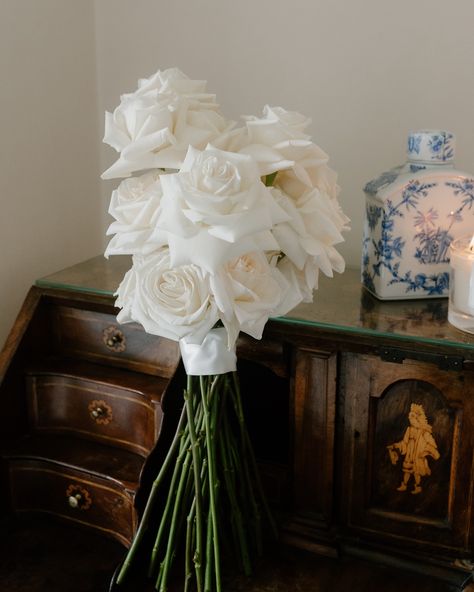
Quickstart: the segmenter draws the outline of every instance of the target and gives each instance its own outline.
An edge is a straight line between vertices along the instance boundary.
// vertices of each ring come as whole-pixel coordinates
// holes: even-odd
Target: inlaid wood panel
[[[369,540],[391,541],[402,549],[420,547],[460,558],[467,556],[472,545],[473,441],[474,384],[469,373],[441,370],[432,364],[407,360],[402,364],[387,363],[374,356],[344,354],[342,367],[345,389],[344,483],[342,498],[345,522],[350,532],[362,534]]]

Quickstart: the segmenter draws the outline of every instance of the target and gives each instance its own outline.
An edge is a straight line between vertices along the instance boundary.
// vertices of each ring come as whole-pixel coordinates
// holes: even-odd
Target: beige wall
[[[375,0],[96,0],[99,85],[99,110],[112,109],[118,102],[119,94],[135,88],[137,77],[150,75],[157,69],[176,65],[191,77],[207,79],[226,114],[236,119],[241,114],[257,114],[266,102],[300,111],[311,116],[313,138],[330,153],[332,166],[339,172],[344,208],[353,221],[353,230],[342,250],[350,264],[359,265],[363,204],[362,185],[377,174],[404,161],[407,130],[442,126],[456,133],[458,140],[457,164],[474,173],[474,47],[472,39],[473,0],[400,0],[396,2]],[[113,161],[113,150],[102,151],[102,169]]]
[[[474,46],[472,42],[473,0],[401,0],[394,2],[367,0],[356,2],[336,0],[4,0],[0,1],[0,130],[0,344],[4,339],[30,284],[38,277],[102,252],[107,217],[104,212],[114,181],[100,182],[97,175],[115,159],[112,149],[100,146],[103,130],[103,112],[117,105],[121,93],[135,88],[137,78],[176,65],[193,78],[206,78],[228,117],[238,118],[242,114],[258,114],[266,102],[302,112],[313,117],[312,136],[330,154],[333,167],[339,172],[343,207],[353,220],[353,230],[341,250],[351,265],[359,264],[363,205],[361,186],[376,174],[404,160],[405,136],[409,129],[444,126],[458,136],[458,166],[474,172]]]
[[[1,0],[0,5],[0,234],[0,348],[30,285],[39,277],[97,254],[102,250],[102,231],[100,214],[98,149],[100,137],[97,107],[93,0]]]

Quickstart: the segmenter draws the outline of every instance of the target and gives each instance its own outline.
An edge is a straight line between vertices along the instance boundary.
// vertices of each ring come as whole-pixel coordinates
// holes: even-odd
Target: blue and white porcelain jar
[[[379,299],[400,299],[442,297],[448,296],[449,272],[448,248],[453,238],[474,233],[474,178],[469,174],[456,170],[453,162],[454,154],[454,135],[445,131],[424,130],[410,133],[408,137],[408,162],[385,173],[367,184],[365,188],[366,198],[362,261],[362,284]]]

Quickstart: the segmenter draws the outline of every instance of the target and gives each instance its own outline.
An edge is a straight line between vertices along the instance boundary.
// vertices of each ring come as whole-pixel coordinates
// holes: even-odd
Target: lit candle
[[[451,243],[450,250],[450,289],[448,319],[451,324],[467,332],[474,333],[474,235],[472,238],[464,237],[456,240]]]

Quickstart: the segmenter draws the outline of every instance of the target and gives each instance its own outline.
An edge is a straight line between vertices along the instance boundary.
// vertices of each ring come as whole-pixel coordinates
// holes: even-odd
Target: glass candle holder
[[[448,319],[451,324],[460,329],[470,333],[474,333],[474,237],[462,237],[452,242],[450,246],[450,287],[448,313]]]

